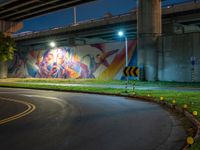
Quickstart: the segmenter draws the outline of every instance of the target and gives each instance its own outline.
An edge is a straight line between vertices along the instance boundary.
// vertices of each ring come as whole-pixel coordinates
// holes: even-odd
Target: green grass
[[[36,82],[43,83],[51,83],[74,84],[91,84],[116,85],[125,85],[126,83],[125,81],[117,80],[106,80],[88,79],[53,79],[35,78],[11,78],[7,79],[0,79],[0,82],[12,82],[29,83],[38,83]],[[161,81],[153,82],[140,81],[136,81],[136,85],[139,86],[150,86],[167,87],[192,87],[194,88],[199,87],[200,89],[200,82],[191,83],[191,82],[186,83],[180,82],[165,82]]]
[[[60,83],[77,84],[110,84],[119,85],[117,84],[121,85],[125,84],[125,82],[120,80],[104,80],[88,79],[63,79],[57,78],[53,79],[37,78],[10,78],[8,79],[0,79],[0,82],[12,82],[29,83],[39,83],[37,82],[42,83]]]
[[[139,96],[148,97],[148,95],[156,101],[159,101],[160,97],[164,97],[164,100],[170,103],[173,101],[171,100],[176,100],[176,105],[180,106],[181,107],[185,104],[189,105],[188,111],[191,112],[196,111],[198,112],[197,119],[200,120],[200,92],[185,92],[175,91],[155,90],[136,90],[134,93],[132,90],[128,90],[125,94],[125,90],[123,89],[102,88],[97,87],[93,87],[73,86],[68,86],[42,85],[34,84],[34,82],[39,82],[62,83],[65,81],[68,83],[76,83],[74,82],[81,83],[85,83],[84,81],[86,81],[86,83],[89,83],[101,84],[106,81],[82,80],[66,80],[58,79],[54,80],[44,79],[11,79],[9,80],[0,80],[0,86],[3,87],[16,87],[21,88],[42,89],[56,90],[65,91],[72,91],[77,92],[75,91],[94,93],[113,94],[124,95],[128,95],[132,96],[134,95]],[[189,149],[191,150],[200,150],[200,141],[198,141]],[[122,84],[121,81],[109,81],[108,84],[112,83],[117,84]],[[20,84],[16,84],[15,82],[20,82]],[[30,82],[33,84],[28,84]]]
[[[180,106],[181,107],[185,104],[187,104],[189,107],[189,111],[191,111],[191,112],[195,110],[200,112],[200,92],[196,92],[176,91],[169,91],[151,90],[147,91],[141,90],[139,91],[137,91],[137,93],[138,95],[147,96],[148,94],[157,101],[159,101],[160,97],[164,97],[165,101],[172,103],[172,100],[176,100],[176,104]],[[199,120],[200,118],[200,113],[198,116]]]
[[[120,94],[122,91],[121,89],[104,88],[94,87],[75,86],[67,86],[51,85],[45,85],[31,84],[19,83],[21,84],[11,83],[0,83],[0,86],[3,87],[15,87],[22,88],[39,89],[44,89],[65,91],[73,91],[78,92],[76,91],[84,92],[95,93],[93,92],[97,93],[101,93],[110,94],[108,93],[116,94]],[[123,92],[124,91],[126,90],[123,90]]]

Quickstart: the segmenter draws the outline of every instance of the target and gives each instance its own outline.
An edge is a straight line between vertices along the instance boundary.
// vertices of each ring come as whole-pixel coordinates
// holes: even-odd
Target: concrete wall
[[[108,79],[124,79],[124,76],[122,72],[125,66],[125,46],[124,41],[121,42],[96,44],[70,47],[66,45],[64,46],[51,49],[49,47],[47,48],[29,46],[25,47],[18,47],[13,60],[9,64],[8,72],[9,77],[22,77],[45,78],[85,78]],[[129,65],[132,66],[136,65],[137,61],[137,55],[136,50],[137,40],[129,40],[128,43],[128,49]]]
[[[166,35],[159,38],[158,43],[158,80],[162,81],[195,82],[200,82],[200,32],[196,33],[188,33],[182,34]],[[76,61],[75,65],[76,64],[83,63],[86,67],[90,74],[81,77],[80,70],[73,70],[78,73],[78,78],[89,78],[114,79],[123,79],[122,75],[122,71],[125,64],[125,55],[124,42],[120,43],[109,43],[90,45],[71,47],[59,47],[62,49],[72,49],[68,52],[70,56],[76,54],[81,61]],[[61,76],[53,76],[48,74],[47,76],[43,76],[39,73],[43,71],[44,67],[43,65],[47,54],[50,50],[43,45],[43,47],[30,46],[24,47],[19,47],[18,51],[15,56],[15,59],[10,63],[9,68],[9,77],[63,77]],[[137,60],[137,56],[136,45],[136,41],[129,41],[129,65],[131,66],[136,65]],[[69,60],[67,60],[64,68],[69,67],[68,65]],[[68,76],[65,78],[75,78],[72,76]],[[76,68],[83,70],[79,65]],[[105,54],[109,54],[107,58]],[[106,58],[104,62],[102,58]],[[55,67],[55,63],[51,66]],[[118,49],[118,51],[114,50]],[[101,59],[97,58],[100,57]]]
[[[159,58],[158,61],[158,80],[167,81],[176,81],[183,82],[200,81],[200,32],[198,33],[192,33],[182,34],[172,35],[160,37],[158,47]]]

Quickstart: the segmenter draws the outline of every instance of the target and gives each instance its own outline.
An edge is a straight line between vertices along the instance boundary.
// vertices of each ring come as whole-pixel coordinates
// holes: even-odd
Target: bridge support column
[[[23,27],[23,23],[21,22],[12,22],[4,21],[0,20],[0,32],[2,32],[7,35],[11,35],[13,33],[18,31]],[[0,78],[7,78],[8,69],[7,62],[2,62],[0,59]]]
[[[0,61],[0,79],[5,78],[7,78],[8,70],[7,62]]]
[[[139,4],[138,9],[138,65],[141,69],[140,74],[140,79],[142,80],[153,81],[157,80],[158,68],[158,59],[157,44],[157,40],[158,38],[161,34],[162,23],[161,22],[161,0],[138,0]]]

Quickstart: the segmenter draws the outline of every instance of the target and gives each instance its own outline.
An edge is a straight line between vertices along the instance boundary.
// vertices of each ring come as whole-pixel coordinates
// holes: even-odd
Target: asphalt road
[[[3,150],[180,150],[184,143],[186,138],[186,133],[179,118],[173,115],[156,104],[134,100],[122,97],[95,95],[75,93],[35,90],[0,88],[0,149]]]

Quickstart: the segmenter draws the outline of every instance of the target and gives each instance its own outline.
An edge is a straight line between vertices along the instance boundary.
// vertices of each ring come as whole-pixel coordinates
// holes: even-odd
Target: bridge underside
[[[0,20],[13,21],[21,21],[25,19],[31,18],[37,16],[38,16],[55,11],[75,6],[80,4],[85,3],[92,1],[96,1],[94,0],[30,0],[26,1],[18,0],[5,0],[7,1],[0,2]]]
[[[69,45],[70,42],[72,46],[73,45],[81,45],[97,43],[112,42],[124,39],[118,38],[117,32],[123,29],[128,39],[133,39],[137,37],[137,14],[136,10],[129,12],[131,13],[115,16],[108,16],[101,19],[95,20],[91,20],[83,22],[79,22],[75,25],[71,25],[64,27],[56,28],[44,31],[38,32],[30,32],[13,35],[18,44],[25,46],[32,45],[32,46],[43,45],[47,43],[52,40],[56,41],[58,43],[62,46],[63,45]],[[163,34],[186,33],[191,31],[196,32],[200,31],[200,3],[185,3],[187,4],[176,5],[164,8],[163,8],[162,12]]]

